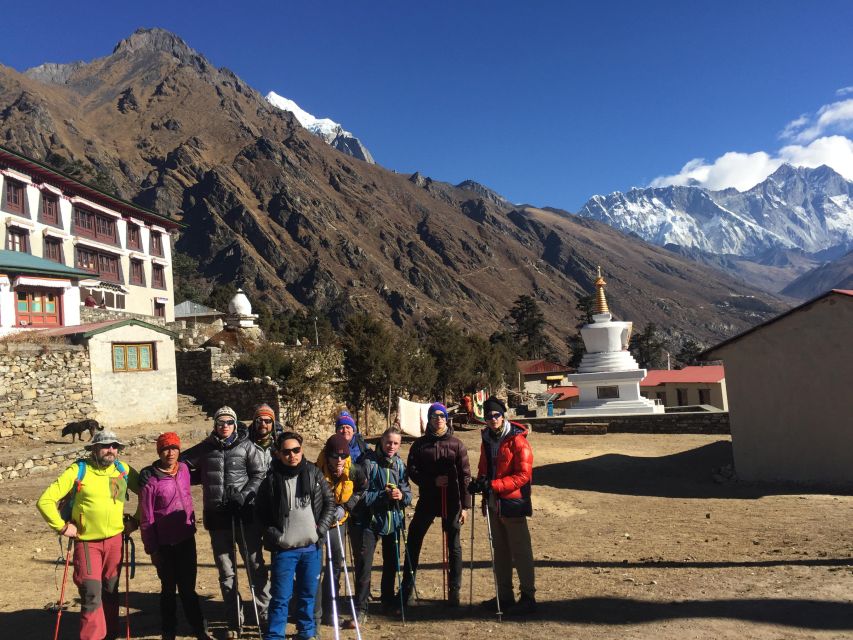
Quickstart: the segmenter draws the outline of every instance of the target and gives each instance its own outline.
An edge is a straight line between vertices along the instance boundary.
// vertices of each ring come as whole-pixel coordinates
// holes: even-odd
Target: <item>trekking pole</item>
[[[486,515],[490,552],[495,589],[496,596],[495,597],[497,610],[496,613],[498,622],[502,622],[502,617],[503,613],[501,609],[498,587],[498,583],[495,562],[495,557],[491,524],[489,507],[486,493],[484,493],[482,500],[486,502],[485,507],[485,515]]]
[[[447,589],[447,577],[448,569],[447,546],[447,533],[446,529],[447,523],[447,486],[441,486],[441,517],[442,521],[441,525],[442,531],[442,581],[443,597],[446,601],[448,596]]]
[[[361,636],[356,609],[354,596],[350,581],[346,557],[346,546],[340,532],[340,526],[337,526],[336,529],[342,556],[344,574],[347,593],[349,598],[356,632],[357,640],[361,640]]]
[[[253,575],[251,566],[252,562],[252,558],[250,557],[242,519],[238,516],[235,517],[239,523],[241,537],[243,545],[242,553],[244,554],[244,563],[247,573],[256,621],[259,631],[261,630],[261,626],[258,609],[254,585]],[[236,573],[236,563],[235,565],[235,575]]]
[[[471,528],[470,551],[470,558],[469,583],[469,607],[473,608],[473,584],[474,562],[474,528],[475,518],[473,513],[475,500],[472,498]]]
[[[400,564],[400,535],[399,531],[395,531],[395,554],[397,578],[401,604],[401,616],[403,624],[406,625],[405,612],[405,601],[402,585],[402,574]]]
[[[60,626],[60,622],[64,604],[64,600],[65,588],[71,556],[73,542],[73,538],[69,538],[68,540],[63,577],[62,581],[58,606],[56,623],[55,627],[54,640],[58,639],[59,630]]]
[[[125,588],[126,586],[125,599],[126,639],[130,640],[131,637],[130,628],[129,592],[130,566],[130,553],[129,534],[123,533],[122,535],[123,547],[123,552],[125,568]]]
[[[406,529],[406,517],[405,508],[402,511],[402,526],[401,530],[404,548],[405,550],[405,559],[408,564],[411,577],[413,590],[416,602],[420,605],[420,601],[416,583],[416,573],[414,569],[408,547]]]
[[[326,533],[327,559],[327,565],[326,569],[329,580],[333,619],[334,633],[335,640],[339,640],[339,620],[337,606],[337,602],[333,566],[333,555],[331,545],[331,538],[328,529]]]
[[[238,635],[242,635],[242,611],[241,600],[239,590],[237,565],[238,565],[237,545],[235,519],[232,513],[231,523],[232,535],[232,551],[234,575],[233,576],[233,589],[236,606],[236,619]]]

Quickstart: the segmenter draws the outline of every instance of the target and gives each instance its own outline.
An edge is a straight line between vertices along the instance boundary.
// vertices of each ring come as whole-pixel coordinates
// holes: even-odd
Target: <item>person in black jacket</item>
[[[272,583],[268,630],[264,635],[264,640],[284,640],[291,596],[295,595],[295,614],[298,637],[305,640],[315,638],[317,632],[314,614],[314,604],[322,560],[323,541],[335,518],[337,505],[331,488],[318,467],[303,458],[301,434],[287,431],[277,435],[273,461],[268,474],[260,486],[255,505],[255,514],[263,533],[264,546],[271,551]]]
[[[232,556],[235,542],[232,532],[236,532],[238,547],[245,563],[251,563],[259,614],[263,623],[269,601],[268,570],[263,557],[260,534],[254,521],[252,502],[266,472],[261,451],[248,439],[245,429],[238,429],[236,414],[230,407],[224,406],[215,412],[213,432],[203,441],[184,452],[181,458],[191,468],[194,484],[201,483],[203,492],[203,523],[209,534],[229,626],[228,637],[237,637],[243,614],[237,608],[237,594],[235,588],[236,559]],[[242,539],[241,531],[245,531],[245,540]]]
[[[428,410],[428,422],[426,434],[415,440],[409,452],[407,466],[409,477],[419,488],[419,498],[409,530],[403,585],[403,600],[408,604],[412,591],[423,540],[434,519],[440,516],[445,534],[449,561],[447,603],[454,608],[459,606],[462,571],[462,553],[460,539],[460,531],[467,518],[471,502],[467,487],[471,480],[469,462],[466,447],[453,433],[447,422],[447,410],[441,403],[433,403]]]

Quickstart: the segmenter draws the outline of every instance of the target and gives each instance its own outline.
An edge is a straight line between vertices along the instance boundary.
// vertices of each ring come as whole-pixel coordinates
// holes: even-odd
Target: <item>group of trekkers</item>
[[[482,514],[487,518],[496,596],[482,604],[500,615],[522,616],[536,611],[533,557],[527,519],[531,514],[532,453],[525,428],[505,418],[506,406],[493,397],[484,403],[485,417],[477,475],[471,476],[467,450],[448,423],[448,411],[440,402],[430,405],[425,434],[413,442],[405,464],[399,454],[403,433],[396,424],[385,430],[376,449],[368,447],[350,413],[342,411],[315,464],[305,460],[302,435],[280,426],[270,405],[259,405],[247,429],[227,405],[215,411],[213,431],[201,442],[184,451],[177,433],[163,433],[156,441],[158,460],[138,472],[117,459],[125,444],[113,433],[101,430],[86,446],[91,455],[67,468],[44,492],[36,505],[51,528],[67,539],[66,573],[73,554],[73,579],[81,598],[80,639],[89,640],[130,636],[128,616],[123,630],[119,616],[120,574],[137,521],[143,544],[161,581],[160,606],[162,639],[177,637],[176,590],[195,638],[211,639],[195,588],[197,568],[196,522],[190,484],[202,484],[204,528],[208,531],[226,613],[228,638],[240,637],[244,614],[237,584],[237,549],[244,561],[252,599],[251,610],[265,639],[284,639],[289,617],[296,624],[298,640],[317,638],[319,624],[359,630],[367,617],[374,552],[379,541],[382,545],[380,604],[383,613],[403,615],[417,597],[418,563],[425,535],[437,516],[441,520],[444,593],[448,607],[460,607],[463,565],[460,531],[471,516],[472,496],[482,493]],[[352,614],[344,622],[336,605],[343,571]],[[413,501],[409,480],[419,486],[419,497],[407,534],[405,510]],[[123,514],[129,490],[140,496],[136,515]],[[354,586],[350,585],[345,555],[348,536],[354,560]],[[520,599],[516,602],[512,578],[513,566],[520,580]],[[272,552],[267,565],[263,549]],[[59,605],[56,634],[63,605]]]

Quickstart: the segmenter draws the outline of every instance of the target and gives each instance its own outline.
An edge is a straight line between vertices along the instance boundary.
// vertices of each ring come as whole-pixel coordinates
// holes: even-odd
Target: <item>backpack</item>
[[[77,469],[77,476],[71,489],[57,504],[60,515],[64,521],[69,522],[72,516],[73,506],[76,495],[83,487],[83,479],[86,472],[86,461],[82,459],[76,461]],[[125,467],[120,461],[116,460],[114,464],[120,475],[126,482],[128,473]]]

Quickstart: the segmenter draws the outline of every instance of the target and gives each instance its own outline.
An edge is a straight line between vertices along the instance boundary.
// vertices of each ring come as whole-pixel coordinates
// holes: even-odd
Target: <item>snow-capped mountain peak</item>
[[[338,123],[328,118],[318,118],[301,108],[295,101],[271,91],[264,97],[271,105],[285,111],[292,113],[301,126],[321,138],[328,144],[341,151],[372,164],[375,162],[370,153],[359,140],[353,134],[346,130]]]

